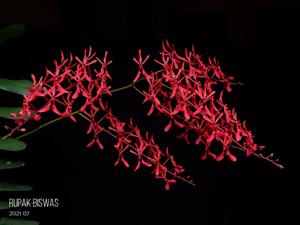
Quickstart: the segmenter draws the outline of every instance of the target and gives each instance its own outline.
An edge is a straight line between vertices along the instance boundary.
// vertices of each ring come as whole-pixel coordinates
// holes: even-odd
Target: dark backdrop
[[[282,171],[254,157],[242,158],[235,164],[225,161],[218,163],[211,160],[200,161],[200,152],[195,145],[188,146],[173,138],[174,133],[166,134],[161,131],[161,126],[167,123],[164,119],[145,116],[149,106],[140,105],[142,99],[132,90],[116,94],[110,99],[113,110],[125,121],[133,114],[141,128],[157,135],[158,142],[164,146],[169,146],[197,183],[197,188],[180,182],[168,192],[164,190],[162,185],[144,171],[135,174],[130,170],[112,167],[114,161],[109,153],[111,149],[108,145],[105,151],[85,150],[86,137],[83,124],[77,125],[65,120],[26,139],[29,148],[20,156],[9,155],[9,157],[26,158],[28,164],[24,169],[2,175],[13,181],[32,184],[35,188],[33,192],[26,195],[34,197],[60,197],[60,207],[56,209],[30,209],[33,219],[41,220],[41,225],[52,224],[171,224],[175,223],[188,224],[270,224],[274,223],[291,224],[292,209],[291,205],[296,197],[292,192],[295,188],[291,181],[291,159],[295,153],[296,123],[297,119],[295,110],[298,72],[298,64],[300,7],[292,1],[252,1],[247,4],[241,1],[189,1],[128,1],[124,0],[98,1],[45,1],[31,0],[29,1],[11,1],[0,4],[0,26],[15,23],[26,24],[26,34],[8,42],[0,50],[0,75],[12,78],[29,78],[31,73],[41,76],[46,65],[51,65],[53,59],[59,56],[59,50],[81,54],[82,50],[90,45],[101,55],[107,49],[114,62],[110,69],[114,88],[131,82],[136,70],[131,58],[136,55],[138,48],[143,48],[145,52],[157,54],[162,40],[167,38],[178,47],[189,47],[194,43],[197,49],[205,58],[209,55],[217,56],[225,72],[233,75],[246,85],[234,90],[230,97],[230,105],[238,108],[239,118],[248,120],[248,125],[254,132],[257,142],[265,145],[279,156],[286,169]],[[1,103],[8,105],[20,104],[21,100],[1,93]],[[13,193],[7,197],[21,197],[21,193]]]

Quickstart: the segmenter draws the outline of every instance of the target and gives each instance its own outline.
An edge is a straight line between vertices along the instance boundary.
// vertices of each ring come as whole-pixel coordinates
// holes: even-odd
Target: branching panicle
[[[183,133],[179,136],[182,137],[189,143],[189,137],[192,131],[198,136],[195,142],[197,144],[202,144],[206,147],[201,159],[210,157],[219,161],[226,157],[233,161],[238,161],[232,152],[232,148],[243,150],[247,156],[254,155],[264,159],[267,159],[257,152],[262,150],[265,146],[258,146],[254,141],[254,137],[251,132],[247,129],[245,121],[238,120],[235,108],[230,109],[228,105],[224,103],[223,96],[225,92],[231,92],[231,88],[234,78],[223,73],[219,64],[215,58],[209,58],[207,63],[201,60],[201,56],[196,53],[194,48],[191,50],[185,49],[184,55],[179,55],[175,50],[174,46],[167,41],[162,44],[161,58],[153,60],[162,67],[156,72],[148,73],[143,66],[148,59],[149,62],[149,56],[143,58],[140,50],[138,58],[133,60],[140,66],[133,83],[142,76],[146,79],[148,85],[148,89],[142,91],[136,88],[137,91],[145,97],[144,102],[150,101],[151,105],[148,115],[151,115],[155,109],[170,119],[163,131],[167,132],[174,126],[179,127]],[[220,143],[222,147],[221,153],[217,154],[213,145],[215,143]],[[268,157],[268,161],[280,167],[283,167],[272,157]]]

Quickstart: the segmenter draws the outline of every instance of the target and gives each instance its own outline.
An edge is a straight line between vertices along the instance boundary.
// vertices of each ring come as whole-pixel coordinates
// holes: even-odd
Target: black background
[[[161,129],[168,121],[156,116],[145,117],[149,105],[141,105],[142,98],[132,89],[116,94],[109,100],[114,112],[124,120],[128,120],[132,115],[141,129],[155,134],[159,143],[172,149],[177,159],[197,183],[196,188],[180,182],[168,191],[145,170],[134,174],[132,170],[113,166],[116,157],[104,136],[105,152],[97,149],[85,150],[87,140],[84,121],[74,125],[70,120],[62,121],[27,138],[28,149],[20,155],[1,153],[3,157],[16,158],[25,158],[28,163],[25,169],[2,173],[1,177],[15,182],[32,184],[35,190],[28,194],[15,193],[7,194],[3,197],[47,197],[60,198],[60,206],[56,209],[31,209],[31,218],[41,221],[41,225],[52,224],[169,224],[177,223],[186,224],[292,224],[293,208],[297,196],[292,191],[296,189],[291,183],[298,178],[291,175],[291,158],[296,154],[297,114],[297,81],[299,74],[299,33],[300,9],[298,4],[292,1],[252,1],[246,4],[241,1],[190,1],[127,1],[123,0],[99,1],[10,1],[0,5],[0,24],[23,23],[26,27],[26,33],[22,36],[9,41],[0,48],[0,76],[14,79],[29,78],[30,74],[42,75],[46,66],[51,64],[53,59],[59,57],[59,50],[78,54],[91,45],[101,57],[107,49],[113,62],[110,71],[113,78],[112,87],[119,87],[131,82],[137,70],[132,60],[139,48],[150,54],[157,55],[162,40],[169,39],[178,49],[195,45],[198,52],[204,56],[217,56],[225,72],[233,75],[246,86],[236,88],[228,97],[230,106],[237,107],[239,118],[246,120],[256,136],[257,142],[265,145],[280,158],[286,169],[280,170],[258,158],[241,156],[238,163],[206,161],[201,161],[199,147],[193,145],[189,146],[174,138],[176,132],[164,134]],[[1,105],[14,105],[22,103],[20,98],[1,93]]]

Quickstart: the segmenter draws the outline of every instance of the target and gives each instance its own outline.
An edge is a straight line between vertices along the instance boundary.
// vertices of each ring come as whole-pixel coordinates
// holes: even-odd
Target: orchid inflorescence
[[[234,148],[245,152],[247,156],[254,155],[270,162],[280,168],[284,168],[278,163],[278,159],[274,159],[272,154],[266,157],[258,152],[265,148],[264,146],[255,144],[253,134],[246,128],[246,121],[242,122],[238,120],[235,108],[230,109],[223,99],[224,93],[232,91],[231,86],[240,83],[233,83],[234,78],[224,74],[215,58],[209,58],[207,63],[201,60],[201,56],[195,52],[194,47],[190,51],[186,48],[183,55],[179,55],[173,46],[167,40],[162,46],[162,50],[160,54],[160,59],[153,60],[161,67],[156,71],[147,72],[143,66],[149,59],[148,55],[144,60],[140,49],[138,59],[134,58],[134,62],[140,67],[133,82],[135,82],[142,77],[148,82],[148,90],[142,91],[136,88],[137,91],[145,97],[144,102],[150,101],[151,105],[148,115],[151,115],[155,109],[169,119],[169,123],[165,126],[164,131],[168,132],[171,128],[175,126],[181,129],[182,133],[179,137],[184,138],[189,145],[191,133],[195,133],[197,137],[194,144],[202,144],[206,147],[201,159],[210,157],[220,162],[226,156],[232,161],[237,161],[236,156],[230,151]],[[213,151],[219,150],[212,144],[219,143],[222,145],[221,153],[217,154]]]
[[[171,184],[179,179],[190,184],[194,185],[193,181],[182,176],[184,170],[182,166],[178,165],[168,149],[164,150],[155,142],[154,137],[147,132],[144,136],[131,118],[128,123],[120,121],[113,113],[104,97],[114,92],[107,82],[112,79],[107,68],[112,62],[108,59],[106,51],[101,61],[91,48],[84,50],[84,58],[74,57],[71,53],[67,59],[61,51],[61,61],[54,61],[54,70],[46,69],[45,75],[38,79],[32,74],[33,84],[24,95],[22,108],[19,113],[10,114],[15,120],[15,126],[4,126],[9,132],[4,138],[10,137],[17,132],[26,132],[25,124],[33,120],[39,122],[45,114],[51,112],[62,118],[69,118],[76,123],[79,115],[88,122],[87,133],[92,138],[87,145],[88,149],[95,145],[100,149],[105,148],[100,139],[101,135],[107,134],[116,140],[114,148],[118,154],[114,166],[121,164],[126,167],[134,166],[134,172],[143,166],[151,169],[155,177],[165,182],[165,189],[169,189]],[[204,144],[205,148],[202,159],[210,157],[220,161],[226,156],[233,161],[237,160],[232,151],[232,147],[246,152],[248,157],[252,154],[265,159],[277,166],[282,167],[277,161],[270,157],[265,157],[257,152],[265,148],[255,144],[252,133],[246,128],[246,124],[238,120],[234,108],[230,109],[223,101],[223,95],[224,91],[230,92],[233,81],[233,77],[226,76],[221,70],[215,59],[211,60],[206,65],[192,47],[191,51],[185,50],[185,55],[181,56],[175,51],[174,46],[165,42],[161,54],[161,61],[155,60],[161,68],[154,72],[147,72],[143,65],[149,60],[149,56],[143,57],[140,49],[138,59],[134,58],[139,67],[136,77],[128,87],[132,87],[144,96],[144,102],[151,101],[151,107],[148,113],[149,116],[156,110],[170,119],[163,131],[169,131],[174,125],[183,131],[181,136],[190,144],[190,136],[192,132],[198,135],[195,144]],[[146,80],[148,87],[147,91],[138,89],[135,84],[142,80]],[[214,152],[213,145],[216,141],[222,144],[222,151],[219,155]]]

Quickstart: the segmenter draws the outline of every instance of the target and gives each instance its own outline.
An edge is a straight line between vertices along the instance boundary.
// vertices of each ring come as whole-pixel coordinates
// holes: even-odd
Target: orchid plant
[[[234,82],[234,77],[225,75],[216,59],[208,58],[206,63],[193,47],[189,49],[184,49],[183,54],[178,54],[173,44],[164,40],[159,58],[151,60],[149,54],[143,57],[142,50],[138,50],[138,56],[132,60],[137,64],[137,72],[133,75],[131,83],[123,87],[115,89],[111,88],[112,77],[109,72],[109,67],[113,64],[106,51],[100,59],[91,48],[84,50],[82,57],[71,55],[66,56],[62,51],[59,60],[55,60],[52,68],[46,68],[45,73],[39,76],[31,75],[32,84],[23,95],[23,103],[21,109],[8,114],[15,122],[4,126],[7,132],[0,141],[4,142],[10,139],[22,139],[62,119],[69,119],[76,124],[79,119],[86,120],[86,132],[90,137],[90,141],[86,143],[87,149],[95,146],[101,150],[105,148],[106,143],[101,142],[101,135],[107,135],[115,141],[114,147],[116,155],[115,166],[133,167],[134,172],[145,166],[158,179],[164,182],[165,189],[169,190],[171,185],[180,180],[194,186],[194,181],[184,174],[185,169],[178,164],[168,148],[164,149],[157,144],[151,132],[142,133],[132,117],[129,121],[121,121],[114,113],[109,103],[109,97],[115,93],[131,88],[144,98],[143,103],[149,102],[150,108],[147,114],[149,116],[156,112],[168,119],[168,123],[162,128],[166,133],[176,126],[181,132],[178,138],[183,138],[187,144],[204,145],[202,159],[211,158],[220,161],[227,158],[233,162],[237,161],[236,151],[244,152],[247,157],[252,156],[262,159],[282,169],[283,167],[272,154],[267,156],[262,153],[264,146],[255,144],[253,133],[246,127],[246,122],[238,119],[236,110],[227,105],[223,97],[226,93],[231,92],[232,87],[241,83]],[[34,121],[42,124],[33,130],[27,130],[28,124]],[[146,63],[148,68],[152,66],[159,69],[148,71],[145,67]],[[51,114],[56,115],[56,119],[47,120]],[[139,86],[143,81],[145,86]],[[196,135],[196,139],[190,138]]]

